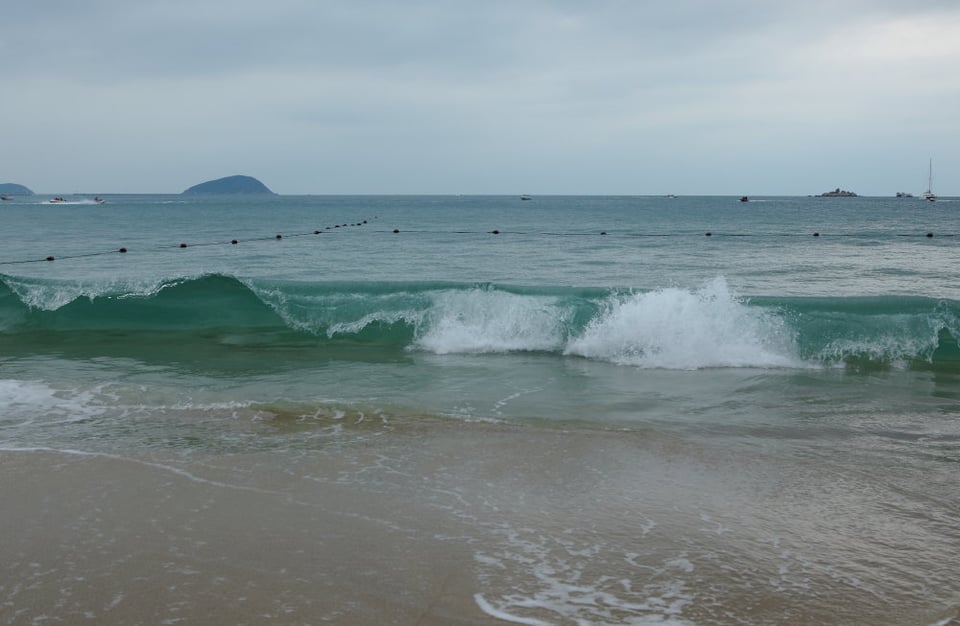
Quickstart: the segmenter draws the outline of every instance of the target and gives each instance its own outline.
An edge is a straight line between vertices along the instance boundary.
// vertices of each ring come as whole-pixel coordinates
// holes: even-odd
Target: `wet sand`
[[[289,493],[209,482],[164,467],[99,456],[0,452],[3,543],[0,553],[0,623],[186,624],[483,624],[491,621],[474,603],[469,550],[421,536],[382,517],[390,509],[386,502],[361,502],[346,488],[327,488],[312,501],[301,500]],[[423,520],[421,526],[443,532],[443,519]]]
[[[141,450],[122,455],[43,450],[0,450],[0,624],[495,624],[806,624],[931,625],[956,616],[960,592],[951,574],[960,545],[953,501],[935,499],[936,484],[917,496],[865,471],[837,469],[819,459],[808,462],[740,444],[709,444],[646,432],[585,431],[424,420],[394,430],[368,427],[345,431],[327,447],[219,454],[202,451]]]

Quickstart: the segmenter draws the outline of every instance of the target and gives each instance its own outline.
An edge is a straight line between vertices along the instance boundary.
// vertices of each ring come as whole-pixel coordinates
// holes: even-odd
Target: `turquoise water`
[[[475,586],[464,593],[486,617],[521,623],[800,623],[839,614],[838,623],[933,623],[960,607],[960,587],[947,572],[960,544],[956,473],[960,456],[960,265],[960,201],[860,198],[613,197],[267,197],[106,196],[107,203],[46,204],[43,198],[18,199],[0,206],[0,443],[7,454],[56,452],[139,459],[192,472],[237,455],[264,455],[275,463],[303,463],[329,454],[348,464],[368,445],[401,466],[422,460],[407,438],[414,430],[438,446],[450,428],[481,443],[500,428],[516,428],[540,479],[488,494],[501,475],[481,462],[485,453],[520,472],[515,452],[479,451],[458,461],[480,473],[475,480],[449,475],[435,493],[459,493],[449,520],[476,519],[478,505],[521,492],[575,521],[555,527],[532,511],[489,505],[486,524],[472,523]],[[606,457],[551,454],[538,446],[560,432],[585,446],[617,432]],[[591,471],[609,478],[591,487],[589,507],[569,509]],[[357,483],[368,489],[388,481],[378,460]],[[417,481],[398,479],[389,489],[417,503]],[[680,482],[651,481],[668,467],[686,467]],[[656,563],[644,561],[637,541],[655,540]],[[556,475],[568,478],[541,490],[538,480]],[[570,595],[575,580],[590,601]],[[231,485],[254,479],[239,470]],[[593,557],[571,557],[589,544]]]
[[[636,408],[604,408],[610,397],[634,397],[652,375],[670,373],[679,381],[731,375],[730,370],[754,370],[772,381],[754,392],[777,394],[795,377],[838,377],[855,390],[867,376],[951,376],[957,371],[960,287],[954,256],[960,222],[953,203],[892,199],[770,198],[741,203],[731,198],[540,198],[522,202],[512,197],[246,197],[118,196],[103,204],[48,205],[39,200],[5,203],[0,280],[0,343],[7,368],[21,368],[29,378],[34,360],[43,360],[38,379],[51,367],[84,372],[91,359],[120,359],[125,376],[140,366],[164,383],[162,372],[207,375],[240,380],[245,388],[260,376],[285,376],[290,402],[314,401],[313,388],[335,386],[345,404],[390,401],[392,411],[484,418],[624,420],[643,416]],[[505,404],[484,381],[491,368],[510,378],[528,378],[532,390]],[[931,406],[925,390],[918,399],[908,393],[884,400],[899,411]],[[355,381],[345,385],[338,377],[347,367]],[[410,394],[429,380],[432,392]],[[743,413],[758,399],[745,397]],[[260,389],[246,401],[262,401]],[[585,416],[583,406],[602,407]]]

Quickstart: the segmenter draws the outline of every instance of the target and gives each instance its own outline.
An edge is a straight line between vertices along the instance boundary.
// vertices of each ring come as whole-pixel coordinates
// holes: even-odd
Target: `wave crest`
[[[696,369],[710,367],[799,367],[802,363],[798,356],[794,334],[781,318],[765,310],[750,307],[733,294],[723,278],[716,278],[697,290],[668,288],[609,299],[602,313],[592,320],[582,334],[567,345],[564,353],[642,367],[677,369]]]
[[[133,283],[73,283],[0,276],[0,346],[25,355],[68,340],[80,353],[109,351],[109,345],[123,341],[125,355],[152,341],[158,345],[297,346],[318,351],[360,346],[367,358],[396,358],[399,351],[441,354],[475,354],[533,352],[590,359],[643,368],[694,369],[721,367],[787,368],[847,365],[872,367],[937,366],[960,368],[960,303],[918,297],[742,298],[720,277],[695,288],[668,287],[647,291],[470,284],[270,281],[213,274]]]
[[[458,353],[480,353],[522,351],[558,351],[562,349],[574,312],[556,297],[523,295],[486,289],[475,288],[467,291],[445,290],[432,295],[430,308],[425,314],[413,347],[439,354]]]

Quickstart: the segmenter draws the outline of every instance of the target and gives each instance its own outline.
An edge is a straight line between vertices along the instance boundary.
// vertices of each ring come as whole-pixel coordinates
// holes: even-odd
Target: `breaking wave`
[[[368,355],[424,352],[442,355],[532,352],[591,359],[644,368],[692,369],[723,367],[784,368],[831,366],[886,367],[952,367],[960,361],[956,342],[960,303],[921,297],[748,298],[735,293],[721,277],[694,288],[668,287],[647,291],[620,289],[534,288],[486,284],[331,282],[292,282],[246,279],[216,274],[139,283],[82,284],[0,276],[0,348],[6,353],[52,350],[66,342],[82,354],[85,346],[100,353],[116,344],[175,343],[192,348],[204,345],[296,346],[322,354],[333,346],[363,348]]]

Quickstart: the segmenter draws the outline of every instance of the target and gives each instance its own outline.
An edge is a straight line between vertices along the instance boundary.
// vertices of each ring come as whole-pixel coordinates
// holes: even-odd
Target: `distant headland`
[[[34,195],[34,192],[25,186],[13,183],[0,183],[0,194],[9,195]]]
[[[205,182],[192,186],[181,193],[186,194],[255,194],[274,195],[276,194],[255,178],[243,175],[235,175]]]
[[[856,197],[859,195],[854,192],[837,188],[837,189],[820,194],[821,197]]]

